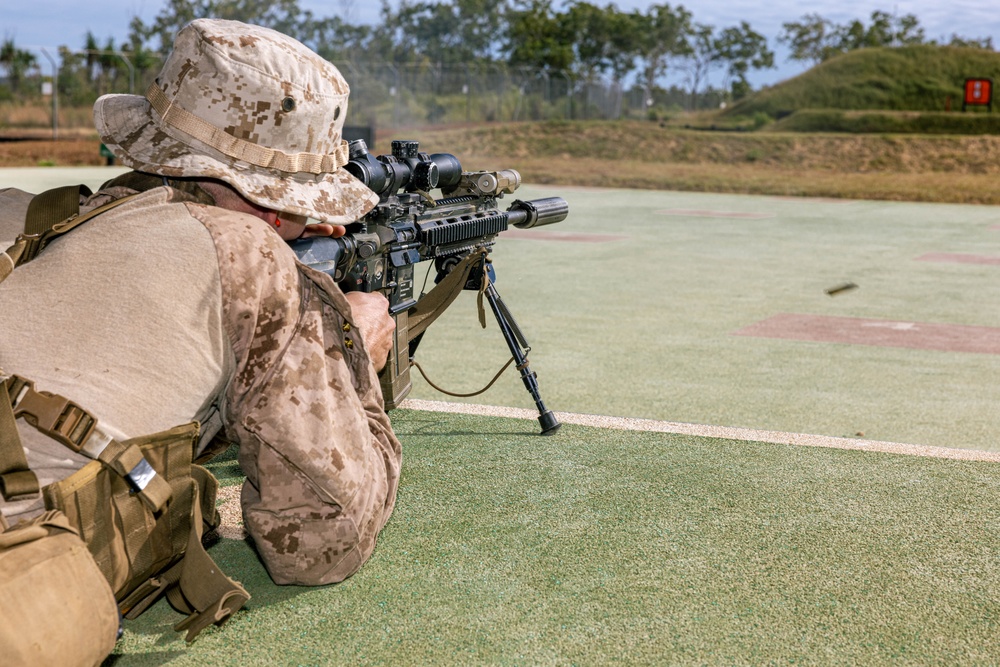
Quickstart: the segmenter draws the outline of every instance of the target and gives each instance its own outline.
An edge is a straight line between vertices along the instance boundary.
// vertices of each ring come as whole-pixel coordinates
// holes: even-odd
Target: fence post
[[[40,47],[41,51],[51,64],[53,72],[52,76],[53,80],[52,113],[52,122],[53,140],[58,139],[58,91],[59,87],[58,82],[58,68],[55,61],[44,47]]]
[[[398,128],[399,124],[399,117],[400,113],[399,102],[401,95],[401,85],[399,69],[390,62],[386,62],[386,66],[392,70],[394,78],[394,85],[391,87],[390,94],[393,99],[393,128]]]
[[[118,57],[119,57],[123,60],[127,67],[129,72],[129,94],[134,94],[134,69],[130,61],[127,57],[124,52],[117,52]]]
[[[471,122],[471,110],[470,106],[471,84],[468,63],[463,63],[463,65],[465,76],[464,88],[466,112],[466,121],[467,123]]]

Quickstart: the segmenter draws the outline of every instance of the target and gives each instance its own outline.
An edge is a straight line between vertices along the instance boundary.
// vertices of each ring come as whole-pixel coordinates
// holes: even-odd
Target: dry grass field
[[[526,182],[604,187],[887,200],[987,204],[1000,204],[1000,160],[1000,136],[949,136],[818,134],[762,132],[714,132],[690,130],[651,122],[564,121],[539,123],[510,123],[448,128],[410,128],[379,131],[375,153],[388,152],[391,138],[419,139],[423,151],[455,153],[467,169],[518,169]],[[0,167],[100,165],[106,161],[99,154],[100,143],[92,131],[60,129],[60,141],[51,140],[52,130],[13,131],[0,128]]]

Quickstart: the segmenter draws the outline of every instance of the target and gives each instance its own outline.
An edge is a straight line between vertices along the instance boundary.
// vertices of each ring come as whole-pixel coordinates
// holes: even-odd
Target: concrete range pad
[[[558,411],[971,449],[999,450],[995,436],[1000,429],[995,381],[1000,367],[996,341],[1000,340],[1000,207],[922,204],[539,186],[522,186],[518,199],[561,195],[570,202],[571,216],[560,224],[533,230],[512,230],[499,238],[494,254],[498,289],[534,348],[530,358],[548,408]],[[465,295],[427,332],[416,357],[438,385],[463,393],[481,388],[509,356],[491,316],[485,332],[478,327],[474,294]],[[82,181],[94,187],[124,170],[120,167],[0,169],[0,185],[35,190]],[[516,372],[510,371],[486,394],[465,399],[442,396],[415,374],[412,398],[529,408],[534,407]]]

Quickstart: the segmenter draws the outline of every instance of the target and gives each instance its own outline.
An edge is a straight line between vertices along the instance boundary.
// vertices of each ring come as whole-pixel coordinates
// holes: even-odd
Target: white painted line
[[[881,441],[784,432],[639,419],[556,412],[556,416],[562,423],[621,430],[656,432],[793,445],[869,451],[887,453],[971,461],[1000,462],[1000,453],[968,449],[949,448]],[[406,399],[398,406],[404,409],[537,420],[538,414],[533,410],[495,406],[455,403],[414,399]]]
[[[667,433],[801,446],[822,447],[971,461],[1000,462],[1000,453],[966,449],[957,449],[900,443],[718,426],[711,426],[663,421],[556,412],[556,416],[562,423],[617,430]],[[420,411],[501,417],[537,421],[538,413],[527,409],[412,399],[405,399],[399,408]],[[219,488],[217,505],[223,522],[218,530],[221,537],[228,539],[243,539],[247,536],[242,519],[240,500],[241,485],[223,487]]]

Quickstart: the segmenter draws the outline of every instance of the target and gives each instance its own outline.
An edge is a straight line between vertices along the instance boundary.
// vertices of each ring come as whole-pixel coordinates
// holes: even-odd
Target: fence
[[[424,64],[366,63],[334,62],[351,85],[349,124],[388,128],[536,120],[643,118],[689,107],[692,97],[679,87],[654,88],[651,94],[637,86],[625,87],[617,82],[599,78],[583,80],[565,72],[513,67],[498,63],[445,66]],[[63,60],[59,67],[48,52],[43,52],[50,66],[33,65],[16,79],[0,79],[0,128],[51,126],[55,135],[60,128],[90,127],[89,109],[99,95],[113,92],[142,94],[158,73],[160,63],[148,63],[139,68],[120,52],[71,52],[64,49],[59,54]],[[718,106],[719,95],[715,92],[700,95],[698,107]],[[57,86],[51,85],[53,71],[58,71]]]

